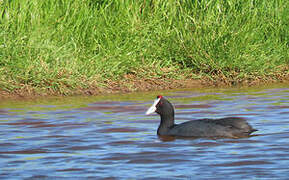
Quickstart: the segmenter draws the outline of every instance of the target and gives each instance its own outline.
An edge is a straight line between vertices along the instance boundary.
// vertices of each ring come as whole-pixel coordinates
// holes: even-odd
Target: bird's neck
[[[169,135],[168,133],[169,129],[173,127],[174,125],[174,114],[164,114],[162,115],[161,116],[161,121],[157,131],[158,135]]]

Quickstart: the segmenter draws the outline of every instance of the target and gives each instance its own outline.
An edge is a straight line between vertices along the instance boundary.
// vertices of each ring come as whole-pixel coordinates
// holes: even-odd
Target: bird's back
[[[247,136],[249,135],[256,130],[251,127],[247,122],[245,119],[241,118],[233,117],[229,117],[231,118],[213,119],[208,119],[194,120],[190,121],[177,125],[176,125],[169,130],[169,135],[189,137],[189,136],[196,137],[225,137],[234,138]]]

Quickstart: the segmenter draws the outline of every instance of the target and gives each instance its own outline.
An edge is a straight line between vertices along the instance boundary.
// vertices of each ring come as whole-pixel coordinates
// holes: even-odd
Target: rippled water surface
[[[85,178],[100,179],[104,178],[115,179],[218,179],[230,178],[237,179],[243,178],[248,179],[288,179],[289,175],[289,88],[283,85],[277,87],[230,89],[182,90],[173,91],[92,97],[54,98],[32,100],[4,101],[0,103],[0,179],[24,179]],[[161,139],[155,134],[160,120],[157,115],[145,116],[144,113],[159,93],[165,96],[176,106],[176,117],[177,123],[200,118],[214,118],[234,116],[245,117],[252,126],[258,130],[253,137],[238,139]]]

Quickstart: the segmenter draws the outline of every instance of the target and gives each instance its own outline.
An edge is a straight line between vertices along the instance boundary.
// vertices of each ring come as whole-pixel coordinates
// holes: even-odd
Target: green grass
[[[287,0],[250,0],[246,1],[220,0],[187,0],[173,1],[139,0],[135,1],[129,0],[47,0],[43,1],[35,0],[0,0],[0,88],[9,91],[29,86],[35,89],[50,90],[64,92],[68,89],[86,88],[103,84],[107,79],[114,80],[120,79],[126,74],[134,74],[139,77],[161,76],[178,77],[184,73],[188,76],[198,75],[211,77],[217,75],[245,79],[250,76],[265,76],[280,72],[288,71],[289,59],[289,4]],[[164,68],[170,69],[170,71],[162,72]]]

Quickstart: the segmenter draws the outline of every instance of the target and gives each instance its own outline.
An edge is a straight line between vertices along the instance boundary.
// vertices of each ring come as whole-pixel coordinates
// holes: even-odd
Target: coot
[[[147,110],[146,115],[150,114],[154,112],[158,113],[160,115],[161,121],[157,131],[157,134],[162,136],[163,135],[175,136],[188,137],[217,137],[232,138],[247,137],[253,132],[258,130],[252,128],[246,121],[245,119],[237,117],[232,117],[217,119],[206,119],[194,120],[186,122],[179,124],[174,124],[174,108],[172,104],[168,100],[162,96],[157,96],[157,98],[154,102],[152,106]]]

